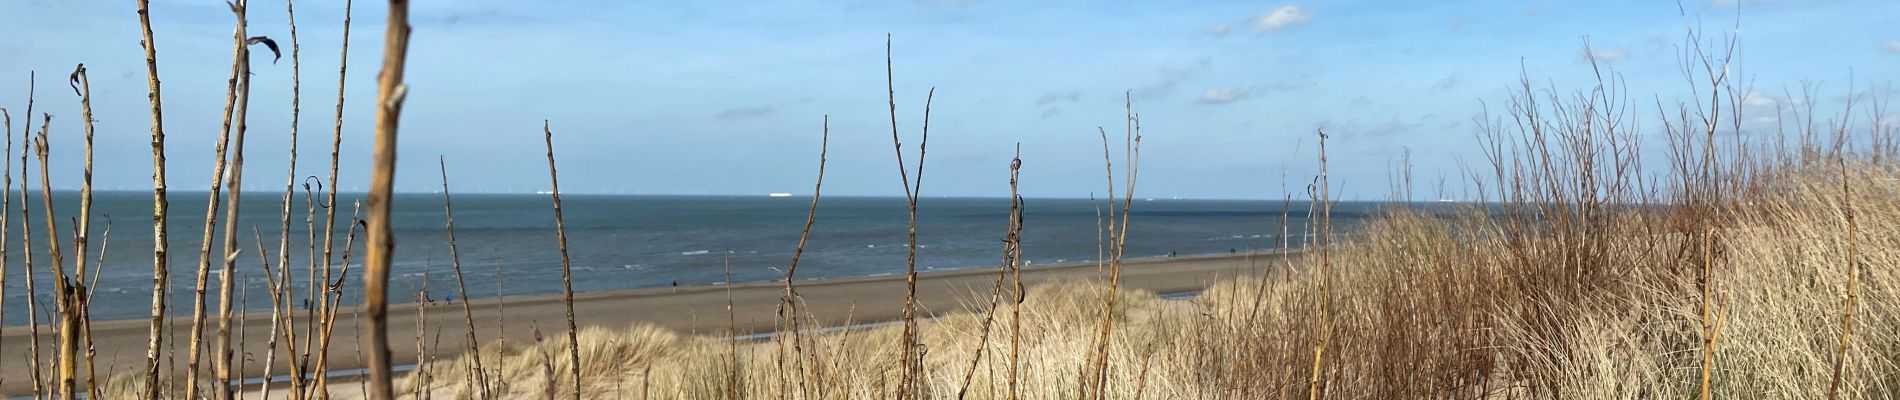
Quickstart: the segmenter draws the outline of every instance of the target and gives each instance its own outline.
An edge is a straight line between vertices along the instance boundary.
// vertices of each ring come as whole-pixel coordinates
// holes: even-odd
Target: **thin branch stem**
[[[562,210],[557,167],[552,140],[552,134],[548,121],[544,120],[544,136],[547,152],[551,189],[550,193],[553,205],[558,245],[561,257],[563,288],[563,302],[568,330],[570,363],[572,367],[570,376],[573,382],[573,398],[577,400],[581,398],[580,365],[578,334],[575,314],[573,306],[574,302],[570,259],[567,246],[567,238]]]

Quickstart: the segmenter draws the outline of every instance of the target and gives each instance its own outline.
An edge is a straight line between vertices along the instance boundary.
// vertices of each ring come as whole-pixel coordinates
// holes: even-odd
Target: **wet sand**
[[[713,286],[645,289],[575,294],[574,310],[580,326],[624,327],[637,323],[649,323],[686,333],[724,335],[729,327],[741,334],[772,331],[777,305],[784,292],[783,281]],[[905,278],[897,275],[796,281],[807,310],[827,325],[899,320],[905,297]],[[1278,264],[1277,255],[1244,253],[1131,260],[1124,263],[1122,286],[1161,293],[1195,291],[1241,274],[1258,274]],[[565,309],[560,295],[471,300],[479,340],[532,341],[535,325],[548,337],[564,337]],[[416,363],[417,316],[426,316],[426,337],[432,348],[444,349],[437,357],[452,357],[465,347],[466,324],[461,303],[438,303],[422,307],[423,315],[414,304],[391,304],[389,318],[392,353],[396,364]],[[921,310],[928,315],[960,311],[980,297],[986,301],[997,271],[993,268],[919,273],[918,294]],[[99,380],[107,380],[107,371],[122,373],[143,370],[149,320],[94,321],[93,331]],[[29,345],[27,326],[0,329],[5,348],[0,350],[0,397],[31,395],[29,371],[25,358]],[[237,358],[252,357],[241,371],[244,377],[261,376],[270,326],[270,313],[246,313],[247,327],[232,332],[233,341],[244,336]],[[340,310],[330,354],[332,372],[363,367],[358,352],[357,309]],[[1095,263],[1028,267],[1022,273],[1025,286],[1050,281],[1106,278]],[[182,377],[190,318],[169,319],[175,341],[169,337],[165,346],[176,348],[174,364]],[[281,343],[274,374],[285,372]],[[52,348],[52,336],[42,327],[42,347]],[[207,325],[207,339],[214,337],[215,320]],[[204,359],[205,376],[210,377],[210,357]],[[296,322],[300,331],[307,323],[300,314]],[[728,295],[734,306],[728,324]]]

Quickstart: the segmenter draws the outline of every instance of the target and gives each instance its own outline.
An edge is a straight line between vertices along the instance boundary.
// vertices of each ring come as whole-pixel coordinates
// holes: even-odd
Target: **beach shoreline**
[[[772,331],[778,303],[785,293],[783,280],[701,286],[652,288],[575,293],[574,310],[579,326],[621,328],[638,323],[655,324],[684,334],[725,335],[730,331],[740,335]],[[901,274],[886,275],[795,280],[804,309],[823,326],[882,322],[900,319],[906,278]],[[1287,254],[1276,252],[1247,252],[1124,260],[1122,280],[1124,288],[1164,293],[1200,290],[1219,280],[1265,272]],[[470,299],[478,338],[486,343],[501,338],[515,342],[532,342],[535,327],[551,338],[565,323],[565,306],[560,294]],[[427,318],[425,332],[437,356],[460,355],[465,347],[466,322],[460,302],[410,303],[390,304],[390,334],[394,359],[401,364],[416,363],[418,356],[414,345],[418,316]],[[991,290],[997,271],[994,266],[918,273],[918,298],[922,314],[929,316],[961,311]],[[97,370],[121,373],[143,369],[149,318],[92,322]],[[247,338],[236,352],[240,359],[248,355],[257,361],[243,366],[242,377],[261,377],[271,317],[269,312],[250,312],[233,318],[250,321],[232,336]],[[359,306],[340,310],[330,352],[331,370],[362,368],[355,341],[361,336],[356,330]],[[1025,285],[1056,281],[1105,278],[1095,262],[1025,267],[1022,274]],[[0,327],[7,346],[0,350],[0,360],[23,360],[28,350],[28,326]],[[30,395],[29,372],[22,364],[20,368],[0,368],[0,396]],[[187,338],[190,317],[172,317],[168,322],[174,338]],[[272,374],[285,372],[281,346]],[[52,339],[50,327],[41,326],[42,347]],[[306,315],[294,317],[299,331],[309,324]],[[183,356],[171,363],[184,370]],[[184,344],[167,337],[167,347]]]

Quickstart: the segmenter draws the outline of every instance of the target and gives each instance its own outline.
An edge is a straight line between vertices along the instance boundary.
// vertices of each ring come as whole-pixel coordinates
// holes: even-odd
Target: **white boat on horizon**
[[[788,192],[772,192],[767,195],[770,197],[790,197],[793,195]]]

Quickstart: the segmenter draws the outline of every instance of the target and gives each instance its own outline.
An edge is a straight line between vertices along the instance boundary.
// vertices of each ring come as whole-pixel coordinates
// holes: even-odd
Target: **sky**
[[[1126,99],[1141,117],[1143,135],[1137,197],[1279,199],[1287,186],[1297,195],[1317,171],[1317,129],[1327,130],[1330,176],[1342,199],[1381,199],[1390,195],[1395,162],[1409,153],[1418,198],[1435,197],[1440,177],[1457,193],[1463,169],[1483,163],[1473,120],[1487,110],[1496,118],[1522,76],[1557,93],[1587,90],[1594,81],[1586,53],[1622,77],[1638,111],[1649,113],[1688,94],[1679,59],[1688,29],[1741,36],[1739,75],[1760,104],[1798,104],[1801,84],[1819,85],[1821,108],[1900,76],[1899,2],[1885,0],[1481,1],[1187,1],[1175,2],[958,0],[693,2],[604,1],[416,0],[401,128],[398,191],[425,192],[438,188],[437,157],[444,157],[458,192],[531,192],[548,188],[541,123],[552,126],[564,193],[752,195],[812,191],[825,120],[829,120],[827,195],[902,196],[893,149],[884,60],[887,34],[892,42],[897,126],[912,164],[929,91],[933,90],[923,196],[1006,196],[1008,165],[1018,143],[1024,160],[1021,189],[1034,198],[1103,196],[1102,133],[1121,141]],[[65,80],[77,62],[88,66],[96,125],[96,187],[149,191],[151,167],[146,79],[134,1],[6,0],[0,10],[0,106],[12,111],[14,138],[23,134],[29,71],[38,71],[36,112],[52,113],[53,178],[60,189],[78,186],[82,143],[78,100]],[[173,190],[202,190],[209,182],[231,60],[233,15],[221,0],[152,0]],[[292,42],[284,2],[258,1],[249,5],[249,33],[273,38],[285,47],[282,61],[255,48],[245,170],[245,190],[281,191],[292,123]],[[326,175],[345,13],[341,0],[295,3],[300,66],[299,175]],[[386,9],[380,2],[358,1],[353,13],[341,149],[343,190],[361,190],[367,184],[375,81]],[[1644,140],[1660,140],[1660,129],[1648,129]]]

